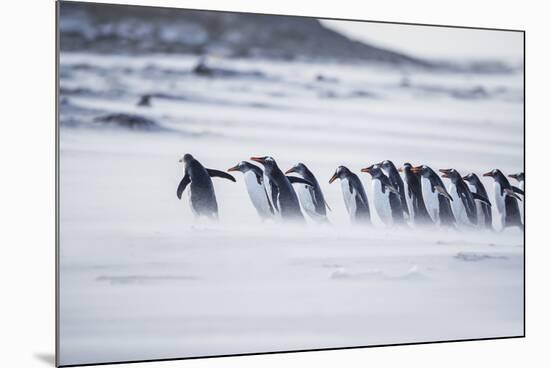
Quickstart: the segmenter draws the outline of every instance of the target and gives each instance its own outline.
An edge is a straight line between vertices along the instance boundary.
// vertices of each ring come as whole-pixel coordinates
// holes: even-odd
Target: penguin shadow
[[[50,353],[36,353],[32,356],[34,356],[34,358],[50,366],[55,366],[55,355]]]

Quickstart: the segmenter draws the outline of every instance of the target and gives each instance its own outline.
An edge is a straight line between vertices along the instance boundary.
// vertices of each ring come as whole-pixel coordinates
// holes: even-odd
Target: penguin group
[[[371,183],[370,200],[359,176],[345,166],[338,166],[328,182],[340,181],[343,200],[352,224],[371,224],[374,212],[383,226],[431,226],[457,228],[478,228],[493,229],[493,211],[497,216],[497,228],[517,227],[523,230],[524,225],[523,208],[524,186],[525,177],[523,172],[505,175],[497,168],[481,175],[493,179],[494,193],[493,203],[488,197],[487,191],[479,176],[475,172],[463,176],[454,168],[434,170],[426,165],[414,166],[406,161],[399,169],[390,159],[361,168],[360,172],[370,175]],[[318,180],[311,170],[302,162],[297,163],[284,172],[272,156],[254,156],[248,161],[242,161],[224,171],[206,168],[190,154],[185,154],[180,161],[184,163],[183,176],[177,188],[177,196],[180,200],[185,189],[189,187],[189,202],[194,215],[218,219],[218,206],[211,177],[215,177],[237,182],[229,172],[238,172],[242,174],[248,195],[259,217],[263,220],[271,219],[304,223],[306,217],[315,223],[325,224],[330,223],[327,214],[331,211]],[[518,181],[519,187],[512,185],[507,177]]]

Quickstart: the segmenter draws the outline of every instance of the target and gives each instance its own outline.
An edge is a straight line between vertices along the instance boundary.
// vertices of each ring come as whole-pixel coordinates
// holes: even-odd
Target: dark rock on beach
[[[96,123],[108,124],[114,126],[131,129],[138,130],[145,130],[149,131],[153,130],[163,130],[156,122],[152,120],[139,115],[128,114],[124,113],[115,113],[97,117],[92,120]]]
[[[210,77],[248,77],[259,78],[264,77],[264,74],[261,72],[253,70],[247,71],[240,71],[229,69],[217,67],[213,67],[208,65],[205,59],[201,59],[193,69],[192,73],[199,76]]]
[[[322,82],[336,83],[338,82],[338,78],[334,77],[326,76],[322,74],[318,74],[315,79],[317,80],[315,81]]]
[[[140,99],[137,104],[137,106],[144,107],[150,107],[151,105],[151,100],[152,96],[150,95],[142,95]]]

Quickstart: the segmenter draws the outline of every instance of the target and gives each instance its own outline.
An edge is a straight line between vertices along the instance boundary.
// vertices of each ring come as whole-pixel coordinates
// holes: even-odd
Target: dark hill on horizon
[[[433,63],[401,53],[352,40],[337,32],[325,27],[315,18],[190,10],[166,8],[70,2],[61,2],[59,27],[60,31],[60,47],[62,51],[83,51],[101,53],[139,54],[152,53],[181,53],[201,55],[218,54],[233,57],[253,57],[281,59],[315,59],[377,62],[396,66],[437,67]]]

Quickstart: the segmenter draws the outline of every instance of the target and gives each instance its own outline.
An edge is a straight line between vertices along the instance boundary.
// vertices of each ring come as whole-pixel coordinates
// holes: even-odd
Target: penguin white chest
[[[412,194],[409,190],[409,185],[406,179],[403,181],[404,187],[405,196],[406,200],[406,204],[410,214],[412,214],[411,215],[413,219],[415,215],[414,210],[414,202],[413,204],[414,198],[413,200]]]
[[[422,191],[425,204],[427,210],[433,222],[438,222],[439,204],[438,194],[436,191],[432,192],[431,187],[431,183],[429,179],[422,177],[421,182]]]
[[[255,173],[251,171],[247,171],[244,175],[245,182],[248,194],[253,204],[257,211],[261,216],[265,216],[270,215],[270,208],[267,197],[265,189],[263,185],[259,183]]]
[[[357,206],[356,199],[357,194],[354,188],[350,184],[349,180],[346,178],[341,179],[341,187],[345,204],[349,214],[351,218],[355,218],[357,210]]]
[[[462,224],[470,224],[464,204],[458,193],[457,188],[455,184],[451,183],[448,188],[448,191],[453,200],[451,204],[453,212],[457,221]]]
[[[278,208],[279,210],[279,206],[278,203],[274,203],[274,200],[277,201],[277,198],[273,199],[273,194],[271,185],[269,177],[264,173],[263,178],[263,182],[265,190],[267,194],[269,203],[271,204],[276,213]]]
[[[501,186],[496,180],[494,183],[494,189],[495,201],[497,205],[498,212],[501,214],[505,214],[505,195],[502,191]]]
[[[497,211],[500,218],[501,226],[504,227],[505,225],[506,209],[505,202],[505,198],[506,196],[502,191],[501,185],[496,181],[494,183],[494,194]]]
[[[312,188],[308,185],[304,184],[294,184],[301,204],[305,212],[309,215],[314,217],[317,216],[316,208],[315,207],[314,200],[312,196],[313,192]]]
[[[469,190],[473,193],[477,193],[477,189],[474,185],[468,184],[467,183]]]
[[[393,219],[389,199],[389,189],[384,192],[382,190],[382,185],[381,180],[375,179],[372,181],[373,199],[375,208],[380,219],[384,224],[391,224]]]

